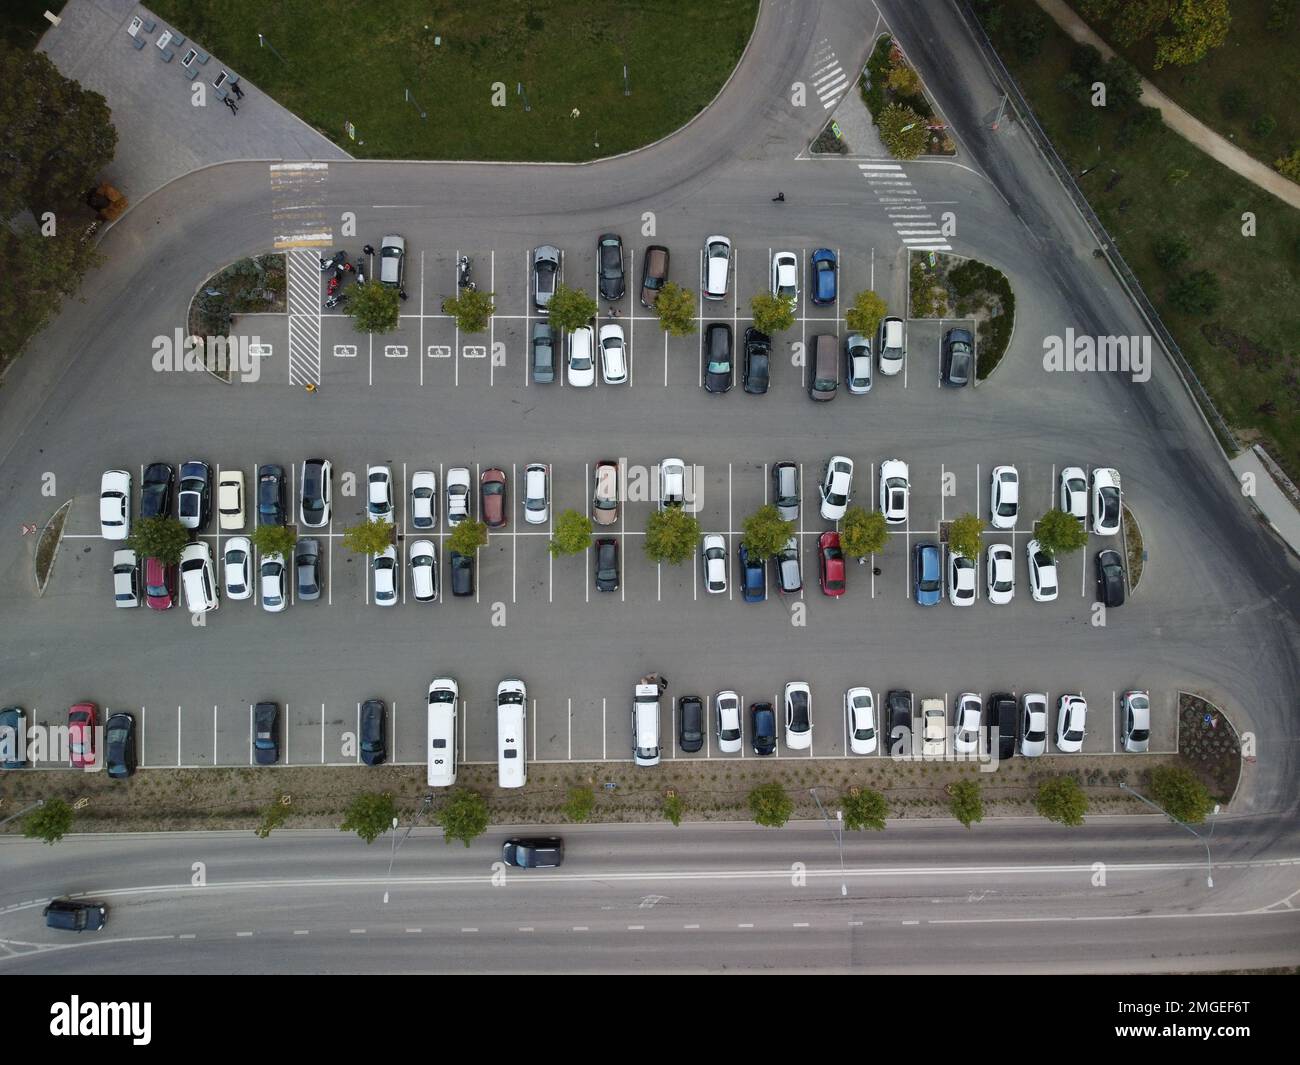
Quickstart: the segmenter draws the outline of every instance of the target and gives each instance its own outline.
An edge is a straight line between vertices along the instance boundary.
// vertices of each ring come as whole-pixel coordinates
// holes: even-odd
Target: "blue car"
[[[939,545],[932,543],[919,543],[914,550],[914,572],[915,598],[918,605],[931,606],[938,604],[942,597],[942,582],[941,555]]]
[[[739,549],[739,559],[741,568],[743,597],[745,602],[755,603],[765,601],[767,593],[766,567],[762,561],[751,558],[746,547],[742,542]]]
[[[813,291],[812,300],[814,304],[823,305],[835,303],[837,292],[837,261],[835,253],[831,249],[821,248],[814,251],[811,256],[811,267],[813,275]]]

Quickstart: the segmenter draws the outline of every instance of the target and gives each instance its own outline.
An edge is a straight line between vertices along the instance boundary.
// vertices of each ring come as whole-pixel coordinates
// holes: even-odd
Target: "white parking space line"
[[[182,762],[182,708],[178,704],[177,711],[177,765],[179,766]]]
[[[734,548],[734,539],[732,515],[732,464],[728,462],[728,507],[727,542],[728,548],[727,567],[732,569],[732,563],[735,557]],[[729,573],[727,582],[729,602],[734,599],[733,591],[735,582]]]
[[[218,757],[217,744],[218,739],[217,735],[218,723],[218,706],[214,704],[213,709],[213,756],[212,763],[215,767],[219,761]]]
[[[489,340],[488,353],[489,375],[489,387],[494,386],[495,350],[495,321],[497,316],[495,314],[489,317]],[[490,255],[490,264],[489,275],[490,279],[489,292],[495,292],[495,250],[491,250]]]
[[[517,478],[517,465],[512,462],[511,473],[511,482],[514,487],[515,507],[519,512],[511,523],[510,531],[511,537],[512,569],[512,604],[517,602],[517,535],[518,523],[522,518],[521,497],[522,493],[519,489],[519,482]]]
[[[602,696],[602,760],[607,760],[607,712],[606,699]]]
[[[572,700],[569,696],[566,701],[567,709],[567,732],[568,754],[568,759],[572,761]]]
[[[248,725],[248,760],[250,766],[254,764],[253,754],[254,736],[254,706],[251,702],[248,708],[249,712]]]
[[[422,388],[424,384],[424,363],[427,356],[424,341],[425,302],[425,253],[421,249],[420,260],[420,306],[418,358],[419,368],[419,383]]]

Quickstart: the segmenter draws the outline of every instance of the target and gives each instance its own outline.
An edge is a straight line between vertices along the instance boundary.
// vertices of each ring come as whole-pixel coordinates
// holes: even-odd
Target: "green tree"
[[[1168,271],[1172,271],[1183,264],[1190,256],[1192,250],[1188,241],[1180,235],[1172,234],[1157,239],[1153,247],[1153,254],[1156,261],[1162,268]]]
[[[128,546],[142,559],[152,557],[159,558],[164,564],[171,565],[178,563],[184,549],[190,541],[189,532],[176,519],[168,517],[136,519],[127,540]]]
[[[1034,801],[1037,812],[1047,820],[1070,826],[1082,825],[1088,807],[1088,798],[1076,780],[1070,776],[1057,776],[1040,781]]]
[[[1186,65],[1198,62],[1212,49],[1222,46],[1226,40],[1231,20],[1228,0],[1175,0],[1168,20],[1173,30],[1173,34],[1157,36],[1154,65],[1157,70],[1167,64]]]
[[[261,821],[255,833],[260,839],[267,839],[275,829],[281,827],[287,818],[292,806],[291,796],[280,791],[274,799],[263,808]]]
[[[391,828],[397,816],[396,807],[391,794],[386,793],[365,793],[355,796],[349,804],[339,831],[353,831],[369,845]]]
[[[1273,165],[1278,172],[1293,181],[1300,182],[1300,148],[1296,148],[1289,155],[1281,157],[1275,160]]]
[[[487,527],[483,522],[466,517],[453,531],[447,538],[446,543],[447,550],[461,555],[474,555],[477,549],[486,545],[488,541],[488,532]]]
[[[696,300],[694,292],[669,281],[659,291],[654,307],[663,330],[673,336],[686,336],[697,332],[696,316]]]
[[[883,552],[888,542],[888,526],[882,513],[875,511],[869,512],[854,504],[847,509],[841,522],[840,535],[841,548],[847,557],[860,558]]]
[[[442,312],[453,317],[461,331],[467,333],[481,333],[486,331],[495,308],[493,301],[494,293],[475,289],[461,288],[456,296],[444,298],[442,305]]]
[[[38,808],[25,816],[22,823],[22,832],[26,838],[39,839],[47,844],[52,845],[57,842],[70,830],[74,816],[74,809],[65,801],[58,798],[43,800]]]
[[[906,160],[915,159],[925,148],[928,142],[928,131],[926,120],[911,108],[892,103],[881,113],[878,124],[883,143],[894,157]]]
[[[1213,811],[1214,801],[1206,788],[1191,771],[1182,766],[1157,766],[1150,771],[1149,778],[1153,801],[1178,820],[1190,824],[1200,824]]]
[[[1221,287],[1217,277],[1209,271],[1203,269],[1194,271],[1180,279],[1170,286],[1167,293],[1169,302],[1178,309],[1188,314],[1207,315],[1213,312],[1221,302]]]
[[[794,804],[781,782],[773,781],[753,787],[748,796],[748,804],[755,821],[759,825],[770,827],[782,827],[787,823],[794,809]]]
[[[968,829],[975,823],[982,821],[984,810],[980,784],[978,780],[967,778],[956,781],[949,786],[949,807],[954,817]]]
[[[863,788],[857,794],[845,793],[841,797],[845,828],[852,831],[871,830],[885,830],[888,811],[888,804],[883,794],[875,790]]]
[[[782,519],[775,504],[766,504],[743,520],[743,543],[751,557],[764,561],[778,553],[795,533],[795,522]]]
[[[259,525],[253,530],[251,541],[261,555],[280,554],[286,559],[291,558],[297,540],[296,529],[292,527],[276,525]]]
[[[873,335],[887,312],[887,304],[874,290],[864,290],[856,294],[852,304],[846,311],[846,327],[852,332],[859,333],[869,338]]]
[[[1099,79],[1105,84],[1107,108],[1127,108],[1137,103],[1142,95],[1141,76],[1136,68],[1120,56],[1114,56],[1102,66]]]
[[[1046,17],[1041,11],[1031,10],[1009,28],[1009,34],[1013,48],[1020,59],[1027,61],[1034,59],[1039,53],[1047,34],[1048,24]]]
[[[568,791],[568,795],[563,811],[567,820],[574,823],[584,823],[590,820],[595,806],[595,797],[594,790],[588,785],[571,787]]]
[[[885,83],[894,92],[906,96],[916,95],[921,89],[921,82],[917,72],[904,63],[891,67]]]
[[[1271,135],[1275,130],[1277,125],[1277,120],[1270,114],[1265,113],[1258,116],[1251,125],[1250,130],[1253,136],[1260,140],[1265,139]]]
[[[372,555],[381,553],[394,542],[394,525],[388,521],[368,519],[344,529],[342,537],[343,546],[354,553],[364,555]]]
[[[949,528],[948,540],[949,548],[971,559],[978,560],[982,544],[981,537],[984,530],[984,522],[974,513],[966,513],[951,521]]]
[[[553,329],[560,329],[571,332],[590,323],[597,313],[599,308],[596,300],[585,291],[558,284],[548,304],[547,318]]]
[[[751,300],[751,315],[756,329],[771,336],[779,332],[787,331],[795,325],[795,313],[794,300],[789,297],[779,297],[767,292],[756,294]]]
[[[83,222],[58,212],[57,235],[46,237],[34,229],[0,226],[0,253],[12,276],[22,278],[22,284],[0,285],[0,368],[14,357],[30,337],[57,315],[64,299],[75,294],[86,271],[104,262],[93,241],[81,240]],[[0,171],[6,170],[5,164],[0,160]]]
[[[1042,548],[1053,556],[1072,553],[1087,545],[1087,532],[1083,525],[1074,516],[1055,508],[1046,512],[1037,522],[1035,534]]]
[[[399,294],[397,290],[373,281],[353,287],[348,299],[343,305],[345,314],[352,318],[355,331],[382,334],[396,331],[399,323]]]
[[[434,816],[434,822],[444,830],[444,842],[449,844],[453,839],[461,840],[467,848],[475,838],[486,832],[489,822],[489,813],[486,800],[479,793],[463,788],[455,788],[448,796],[440,810]]]
[[[651,514],[647,524],[644,546],[645,553],[651,561],[664,562],[675,565],[691,559],[697,550],[700,534],[699,520],[681,507],[667,507]]]
[[[586,550],[591,544],[593,526],[590,517],[586,514],[573,509],[567,509],[556,517],[554,535],[548,542],[548,549],[553,557],[577,554]]]
[[[680,826],[685,805],[679,794],[674,792],[664,798],[662,810],[664,817],[676,827]]]

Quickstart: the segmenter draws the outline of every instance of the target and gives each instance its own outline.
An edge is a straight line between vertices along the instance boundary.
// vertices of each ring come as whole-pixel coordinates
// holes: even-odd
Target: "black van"
[[[679,744],[682,751],[690,753],[698,752],[703,745],[703,721],[704,713],[702,699],[697,696],[689,695],[681,697],[679,701],[680,722],[679,729]]]
[[[1003,760],[1009,759],[1016,754],[1017,704],[1014,696],[1007,693],[995,693],[989,697],[986,708],[987,728],[998,728],[998,759]]]
[[[107,908],[102,903],[64,899],[55,899],[43,909],[46,926],[55,929],[79,932],[101,930],[106,922]]]

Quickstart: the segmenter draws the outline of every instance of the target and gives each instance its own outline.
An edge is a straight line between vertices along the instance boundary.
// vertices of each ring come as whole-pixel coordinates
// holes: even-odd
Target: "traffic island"
[[[860,92],[887,150],[896,158],[907,160],[923,157],[950,157],[956,155],[956,145],[942,116],[938,114],[917,71],[908,62],[901,48],[890,34],[883,34],[878,39],[861,78]]]
[[[1015,328],[1015,297],[1006,275],[996,268],[982,262],[952,253],[911,251],[909,255],[909,318],[970,319],[976,323],[976,381],[986,380],[998,366],[1009,346]]]
[[[187,336],[203,339],[203,365],[209,374],[227,384],[232,383],[238,362],[227,355],[227,344],[237,315],[259,313],[286,313],[286,262],[283,253],[271,253],[234,262],[209,278],[199,287],[191,301],[187,317]]]
[[[60,506],[47,521],[38,536],[34,557],[35,567],[35,579],[38,597],[43,595],[49,580],[61,541],[63,530],[72,501],[70,500]]]
[[[1135,592],[1142,575],[1146,554],[1141,530],[1129,507],[1125,503],[1122,507],[1122,531],[1126,554],[1126,563],[1130,593]]]
[[[1244,761],[1254,761],[1253,756],[1244,757],[1241,738],[1232,723],[1220,708],[1202,696],[1193,693],[1179,692],[1179,748],[1182,764],[1192,772],[1216,801],[1226,804],[1230,802],[1239,785]]]

